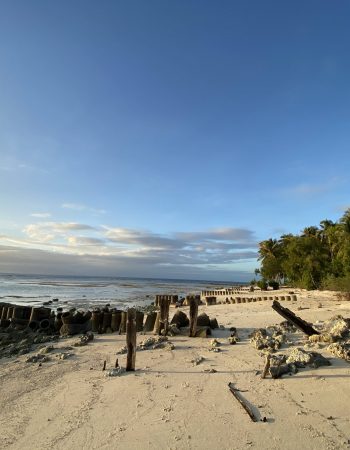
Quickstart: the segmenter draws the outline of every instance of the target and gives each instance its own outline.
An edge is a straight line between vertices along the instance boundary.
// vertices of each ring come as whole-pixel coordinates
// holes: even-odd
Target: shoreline
[[[213,330],[210,338],[192,338],[182,335],[168,337],[175,348],[138,351],[136,355],[136,371],[126,373],[118,377],[106,377],[102,370],[103,362],[107,360],[107,369],[114,367],[116,357],[124,368],[126,355],[115,355],[125,344],[125,335],[109,334],[95,335],[94,340],[85,347],[73,347],[76,337],[61,339],[54,345],[50,360],[41,364],[24,362],[28,355],[0,360],[0,368],[2,387],[0,398],[0,447],[6,449],[126,449],[193,449],[219,447],[223,449],[295,449],[297,445],[304,449],[324,449],[349,448],[350,422],[348,407],[350,400],[348,385],[350,366],[347,362],[333,356],[322,346],[316,350],[330,360],[332,366],[301,369],[297,374],[276,379],[267,378],[263,380],[256,374],[264,368],[264,360],[248,340],[252,330],[280,323],[283,319],[272,310],[270,301],[239,304],[199,305],[199,313],[206,312],[211,318],[215,317],[224,329]],[[337,314],[350,318],[350,302],[338,300],[335,292],[319,291],[299,291],[297,302],[288,302],[288,306],[305,320],[315,323],[326,320]],[[266,417],[266,422],[253,423],[229,391],[228,385],[231,381],[261,418]],[[236,327],[239,340],[236,345],[228,345],[229,327]],[[215,338],[221,343],[221,352],[210,351],[210,341]],[[297,331],[295,338],[301,348],[306,342],[305,337]],[[59,359],[54,355],[67,352],[71,355],[65,359]],[[137,334],[138,342],[153,334]],[[171,307],[170,318],[177,309]],[[188,306],[180,309],[188,314]]]

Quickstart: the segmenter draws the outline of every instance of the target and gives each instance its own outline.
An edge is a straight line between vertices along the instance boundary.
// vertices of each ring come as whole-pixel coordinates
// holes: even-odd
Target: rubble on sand
[[[169,341],[167,336],[157,336],[155,337],[149,337],[140,342],[137,346],[137,351],[147,350],[154,349],[158,349],[162,348],[164,349],[173,350],[175,347],[172,342]],[[128,347],[124,346],[116,353],[119,354],[126,354],[127,352],[127,348]]]

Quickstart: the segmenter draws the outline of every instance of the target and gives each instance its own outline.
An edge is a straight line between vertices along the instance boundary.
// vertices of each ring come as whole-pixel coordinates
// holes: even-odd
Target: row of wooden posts
[[[269,296],[265,296],[233,297],[229,297],[231,298],[226,297],[225,303],[230,304],[228,303],[234,304],[254,302],[271,300],[269,301],[296,301],[298,297],[294,294],[290,295]],[[217,302],[217,296],[208,296],[210,297],[205,297],[205,301],[207,305],[215,305]]]
[[[137,330],[136,319],[136,310],[133,308],[129,308],[126,313],[126,338],[127,354],[126,371],[135,371],[136,353],[136,346],[137,348],[136,339]],[[167,298],[169,296],[163,296],[159,300],[159,305],[160,310],[157,314],[156,322],[154,328],[154,332],[159,335],[167,335],[169,328],[169,310],[171,299]],[[187,300],[189,304],[189,318],[190,322],[189,327],[189,337],[196,337],[198,310],[198,296],[187,296]]]

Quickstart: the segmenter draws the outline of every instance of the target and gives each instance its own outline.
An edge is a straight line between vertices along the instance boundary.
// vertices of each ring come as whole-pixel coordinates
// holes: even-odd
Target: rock
[[[179,310],[177,310],[172,319],[170,323],[171,325],[174,324],[178,327],[177,328],[187,327],[189,324],[189,320],[187,316],[183,311]]]
[[[285,374],[287,374],[291,372],[291,369],[289,364],[279,364],[281,365],[276,365],[270,366],[269,371],[273,379],[274,378],[275,379],[280,377]]]
[[[197,320],[197,325],[198,327],[202,326],[206,327],[210,327],[210,320],[209,316],[205,313],[201,313],[203,314],[198,315]]]
[[[198,327],[195,334],[195,337],[198,337],[205,338],[211,335],[211,329],[208,327],[202,327],[200,328]]]
[[[26,359],[26,362],[30,362],[34,363],[38,362],[43,363],[41,362],[46,362],[50,361],[50,357],[40,354],[35,355],[31,356]]]
[[[350,344],[348,343],[333,343],[328,346],[327,349],[330,353],[347,361],[350,361]]]
[[[210,319],[210,327],[211,329],[215,329],[219,328],[219,326],[216,318],[212,318],[214,319]]]
[[[212,339],[210,342],[211,347],[217,347],[221,345],[221,343],[216,339]]]
[[[180,329],[175,325],[177,324],[173,324],[169,326],[168,334],[171,336],[175,336],[180,334],[181,333]]]
[[[304,367],[312,361],[312,355],[309,353],[299,348],[293,348],[290,353],[286,361],[288,363],[286,364],[292,363],[296,365],[298,367]]]
[[[106,371],[105,376],[108,377],[114,377],[119,376],[125,373],[126,373],[126,371],[125,369],[121,367],[116,367],[118,368],[113,368],[109,370]]]
[[[196,366],[198,365],[206,359],[202,356],[198,356],[200,357],[197,357],[191,360],[191,363]]]
[[[46,354],[52,351],[54,348],[51,344],[50,346],[46,346],[40,349],[38,353],[41,354]]]

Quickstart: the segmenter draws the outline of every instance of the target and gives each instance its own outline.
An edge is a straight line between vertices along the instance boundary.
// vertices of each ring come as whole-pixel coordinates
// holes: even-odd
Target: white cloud
[[[291,194],[295,196],[302,197],[310,197],[328,192],[336,189],[343,184],[345,180],[340,177],[330,177],[332,178],[326,179],[319,183],[309,183],[307,182],[296,185],[286,190],[286,194]]]
[[[96,214],[105,214],[106,212],[106,210],[102,209],[98,209],[89,207],[83,204],[71,203],[64,203],[60,206],[65,209],[69,209],[77,211],[85,211],[90,212]]]
[[[173,267],[180,271],[181,267],[185,275],[189,267],[204,271],[210,267],[218,266],[224,269],[246,262],[252,263],[257,257],[257,245],[254,239],[254,234],[251,230],[239,228],[220,228],[204,231],[178,232],[167,234],[154,233],[150,231],[108,226],[94,227],[86,224],[73,222],[40,222],[27,225],[23,231],[25,237],[0,236],[0,245],[30,251],[46,251],[45,255],[50,254],[72,255],[72,265],[75,257],[81,257],[86,261],[92,258],[100,265],[106,265],[109,260],[118,267],[127,267],[131,270],[133,266],[144,269],[145,273],[152,267],[156,276],[160,267],[168,267],[169,275]]]
[[[49,213],[32,213],[30,214],[32,217],[39,218],[47,218],[51,217],[51,214]]]

